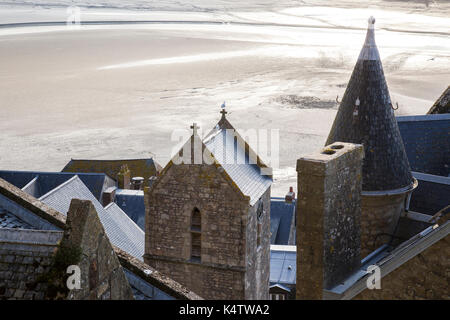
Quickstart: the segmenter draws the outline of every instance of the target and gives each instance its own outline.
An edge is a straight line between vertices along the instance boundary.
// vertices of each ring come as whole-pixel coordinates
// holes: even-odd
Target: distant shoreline
[[[322,29],[345,30],[354,30],[365,31],[365,28],[357,27],[335,26],[323,26],[311,25],[291,24],[269,23],[247,22],[222,22],[218,21],[172,20],[134,20],[122,21],[118,20],[112,21],[84,21],[80,22],[80,25],[126,25],[152,24],[186,24],[219,25],[226,24],[242,26],[260,26],[281,27],[304,28]],[[36,27],[53,26],[62,26],[66,25],[66,21],[51,21],[47,22],[26,22],[14,23],[0,24],[0,28]],[[389,28],[378,28],[381,30],[400,33],[418,34],[441,35],[446,36],[450,35],[450,32],[428,31],[408,30]]]

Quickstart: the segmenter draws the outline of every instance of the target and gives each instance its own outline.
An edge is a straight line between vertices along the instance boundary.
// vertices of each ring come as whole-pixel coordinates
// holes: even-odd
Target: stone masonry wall
[[[249,218],[247,228],[247,270],[245,280],[246,295],[245,300],[258,300],[269,299],[270,265],[270,189],[265,192],[261,199],[263,214],[262,213],[259,223],[258,220],[258,213],[259,201],[249,210]],[[258,223],[262,224],[261,225],[260,244],[258,248]]]
[[[146,249],[145,262],[184,285],[194,292],[206,299],[243,299],[247,297],[257,297],[255,284],[246,288],[256,292],[245,292],[245,274],[247,267],[247,241],[253,241],[251,237],[247,238],[247,228],[248,222],[252,227],[252,221],[249,217],[249,199],[241,195],[222,171],[223,169],[214,165],[200,164],[191,164],[171,165],[145,193],[146,215]],[[191,216],[194,208],[199,208],[201,215],[201,262],[190,261],[191,255]]]
[[[404,209],[406,194],[399,194],[401,195],[383,196],[362,196],[361,207],[362,205],[361,232],[361,253],[363,258],[373,251],[391,240],[391,237],[394,233],[399,218]]]
[[[416,300],[433,299],[440,299],[449,300],[450,274],[450,238],[447,236],[384,277],[381,279],[381,290],[365,290],[354,298],[360,300],[385,299],[397,299],[401,300],[412,299]]]
[[[133,300],[133,294],[121,265],[106,234],[95,209],[91,202],[73,199],[67,216],[67,225],[61,245],[61,248],[81,248],[81,256],[78,264],[81,272],[81,289],[77,290],[75,289],[70,291],[67,298],[71,300],[89,299],[90,300]]]
[[[360,266],[360,221],[361,213],[360,200],[362,184],[362,161],[364,153],[362,146],[348,143],[335,142],[318,152],[298,160],[297,165],[298,178],[297,231],[297,299],[323,299],[323,289],[328,289],[338,284]]]
[[[5,228],[0,230],[0,300],[11,299],[40,300],[44,298],[47,287],[47,283],[37,283],[38,278],[49,270],[52,262],[52,258],[57,248],[57,242],[62,238],[62,232],[54,231],[45,231],[18,229],[11,229]]]
[[[241,300],[245,299],[244,283],[245,281],[245,272],[238,269],[234,270],[231,268],[223,268],[204,265],[197,263],[190,263],[186,261],[173,261],[156,259],[152,259],[150,265],[162,274],[167,275],[172,279],[180,283],[196,294],[201,295],[206,299],[221,300],[236,299]]]

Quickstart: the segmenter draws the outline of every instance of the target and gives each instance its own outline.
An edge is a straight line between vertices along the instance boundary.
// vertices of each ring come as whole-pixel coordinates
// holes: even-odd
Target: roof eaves
[[[18,188],[4,180],[0,178],[0,194],[1,194],[22,206],[33,213],[59,228],[64,229],[65,225],[66,218],[64,215],[48,206],[39,200],[28,194],[22,190]]]
[[[426,229],[397,247],[387,255],[380,255],[380,259],[374,263],[381,268],[381,276],[384,277],[413,258],[445,237],[450,233],[450,221],[446,221],[443,225],[439,226],[437,224]],[[353,278],[354,283],[347,288],[343,293],[336,293],[334,289],[328,290],[324,290],[324,295],[325,299],[340,299],[344,300],[351,299],[356,296],[367,288],[366,282],[368,277],[371,275],[361,269],[356,273],[348,278]]]
[[[186,300],[202,300],[204,299],[177,282],[162,274],[153,268],[125,252],[117,247],[113,246],[115,252],[122,266],[152,285],[171,296],[177,299]]]

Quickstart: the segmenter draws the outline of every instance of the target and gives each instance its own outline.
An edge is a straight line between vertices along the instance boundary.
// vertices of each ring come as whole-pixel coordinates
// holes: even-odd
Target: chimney
[[[129,189],[130,187],[130,179],[131,173],[126,164],[125,164],[123,165],[122,165],[118,174],[117,173],[118,187],[120,189]]]
[[[289,192],[286,194],[285,198],[285,202],[290,203],[292,203],[295,198],[295,191],[294,193],[292,185],[289,189]]]
[[[133,177],[131,180],[132,189],[137,190],[142,190],[144,179],[143,177]]]
[[[105,207],[112,202],[114,202],[115,199],[116,187],[109,187],[103,192],[102,197],[102,206]]]
[[[297,283],[296,287],[297,299],[323,299],[323,289],[331,289],[357,270],[360,266],[361,261],[360,252],[360,235],[362,172],[362,162],[364,154],[362,145],[348,143],[336,142],[322,150],[306,157],[300,158],[297,162],[298,181],[297,218]]]

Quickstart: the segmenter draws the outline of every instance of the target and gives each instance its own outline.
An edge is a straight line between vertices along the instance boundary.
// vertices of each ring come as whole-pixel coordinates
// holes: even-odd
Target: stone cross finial
[[[224,109],[223,108],[220,112],[222,115],[222,117],[226,117],[225,116],[228,112]]]
[[[201,127],[197,126],[196,122],[195,124],[194,122],[192,126],[189,127],[192,129],[193,129],[193,135],[197,135],[197,130]]]
[[[224,119],[226,114],[227,114],[227,111],[225,109],[226,105],[225,104],[225,100],[221,106],[222,110],[220,112],[222,115],[222,119]]]

